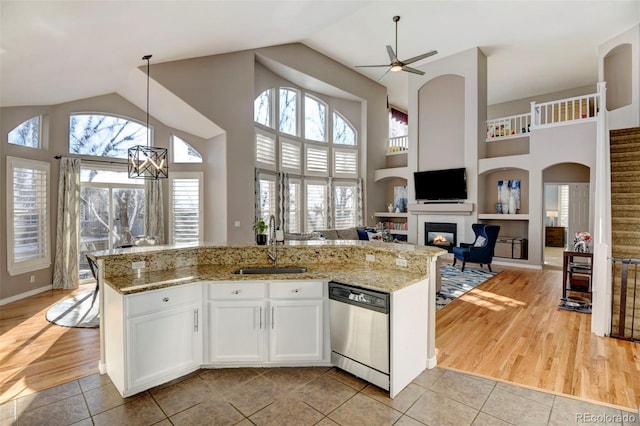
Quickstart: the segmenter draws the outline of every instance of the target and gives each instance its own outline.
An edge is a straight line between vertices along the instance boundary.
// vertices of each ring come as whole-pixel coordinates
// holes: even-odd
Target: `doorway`
[[[544,255],[544,265],[554,267],[562,267],[562,252],[573,244],[573,237],[577,232],[589,230],[589,183],[585,182],[575,183],[544,183],[544,222],[545,226]]]

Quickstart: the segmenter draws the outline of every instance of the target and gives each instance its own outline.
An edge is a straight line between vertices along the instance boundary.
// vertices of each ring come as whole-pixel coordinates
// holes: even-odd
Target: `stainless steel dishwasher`
[[[389,294],[341,283],[330,281],[329,285],[331,360],[332,364],[384,389],[389,391]]]

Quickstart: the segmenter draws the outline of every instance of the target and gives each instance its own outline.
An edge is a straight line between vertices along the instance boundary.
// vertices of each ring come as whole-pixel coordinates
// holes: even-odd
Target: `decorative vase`
[[[516,198],[514,194],[512,192],[509,198],[509,213],[512,214],[516,214],[517,207],[516,204]]]
[[[392,203],[388,203],[387,209],[388,207],[388,212],[391,213],[394,211],[394,207]]]
[[[267,235],[265,234],[256,234],[256,243],[259,245],[265,245],[267,242]]]
[[[495,206],[496,206],[496,214],[502,214],[503,210],[502,203],[498,202]]]

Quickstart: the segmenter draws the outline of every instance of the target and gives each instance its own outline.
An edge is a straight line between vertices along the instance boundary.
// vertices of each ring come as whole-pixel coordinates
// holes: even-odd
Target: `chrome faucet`
[[[268,248],[267,253],[269,257],[272,260],[274,268],[276,266],[277,258],[277,246],[276,242],[275,221],[275,216],[271,215],[269,219],[269,231]]]

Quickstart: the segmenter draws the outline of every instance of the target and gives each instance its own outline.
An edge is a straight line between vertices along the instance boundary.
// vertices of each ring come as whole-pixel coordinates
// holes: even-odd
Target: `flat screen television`
[[[467,199],[466,168],[457,168],[455,169],[434,170],[426,171],[414,172],[414,178],[416,201],[433,202],[458,201]]]

